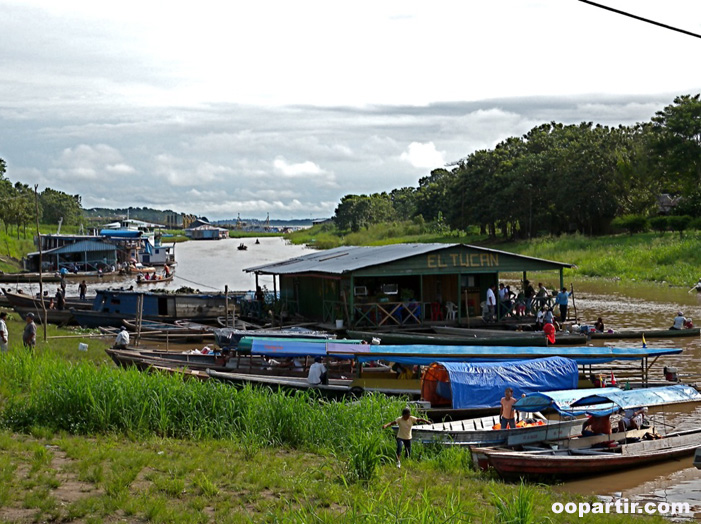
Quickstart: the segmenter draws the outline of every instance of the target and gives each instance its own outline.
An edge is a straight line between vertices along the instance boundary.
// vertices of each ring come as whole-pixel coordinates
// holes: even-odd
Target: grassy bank
[[[569,516],[552,514],[551,503],[580,499],[554,493],[545,487],[508,485],[472,469],[468,450],[416,445],[413,460],[405,460],[402,469],[394,467],[392,432],[380,430],[381,423],[396,417],[404,402],[382,396],[367,396],[353,403],[323,401],[307,393],[288,394],[248,388],[237,389],[217,382],[184,381],[179,377],[119,370],[110,364],[80,360],[69,362],[53,349],[39,348],[33,356],[16,347],[0,358],[0,520],[11,522],[112,522],[117,520],[160,522],[368,522],[569,522]],[[629,517],[607,515],[607,522],[627,522]],[[600,522],[593,515],[582,522]]]
[[[289,235],[290,240],[296,243],[307,243],[320,248],[329,248],[344,245],[379,245],[403,242],[429,242],[466,243],[513,252],[525,255],[575,264],[578,268],[564,271],[569,278],[580,276],[655,283],[664,283],[689,288],[701,278],[701,231],[686,231],[683,236],[667,232],[663,235],[656,233],[627,234],[590,237],[579,235],[565,235],[558,237],[546,237],[525,241],[511,242],[489,239],[474,232],[468,233],[448,232],[440,234],[422,231],[420,227],[410,223],[376,225],[367,230],[344,235],[328,223]]]

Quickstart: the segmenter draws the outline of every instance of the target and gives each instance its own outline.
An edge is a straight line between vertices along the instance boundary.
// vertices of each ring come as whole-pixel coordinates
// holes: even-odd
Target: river
[[[608,329],[668,328],[678,309],[701,324],[701,294],[689,293],[684,289],[659,285],[655,286],[619,283],[614,281],[574,280],[574,303],[569,306],[585,324],[593,324],[599,315],[603,318]],[[175,250],[178,263],[174,280],[164,287],[172,289],[188,286],[205,291],[222,290],[227,284],[230,290],[254,290],[256,278],[242,269],[302,255],[311,251],[307,248],[289,244],[279,237],[261,237],[257,245],[254,238],[213,241],[193,241],[177,244]],[[633,501],[652,502],[690,502],[697,518],[701,518],[701,471],[693,467],[691,457],[680,460],[625,472],[564,483],[554,488],[584,494],[593,494],[606,497],[619,496]],[[701,382],[701,339],[695,337],[665,340],[653,339],[646,341],[649,347],[680,347],[685,350],[678,356],[666,357],[657,364],[652,379],[661,381],[663,365],[676,366],[683,380],[693,383]],[[672,409],[665,413],[664,424],[692,426],[701,424],[701,406],[690,409]],[[543,281],[550,290],[559,283],[554,273],[534,274],[530,276],[536,282]],[[136,283],[132,280],[115,282],[106,280],[102,282],[89,284],[91,288],[131,286]],[[596,345],[640,346],[641,340],[622,341],[595,341]],[[259,282],[272,290],[272,278],[263,276]],[[77,295],[77,283],[71,283],[68,290],[68,295]],[[244,251],[236,249],[242,241],[249,247]],[[54,283],[48,289],[56,288]]]

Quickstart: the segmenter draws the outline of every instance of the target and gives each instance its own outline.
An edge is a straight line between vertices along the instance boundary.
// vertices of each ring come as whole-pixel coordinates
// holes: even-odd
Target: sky
[[[8,179],[82,195],[83,207],[149,207],[196,214],[213,220],[240,217],[281,219],[329,217],[344,195],[375,193],[418,184],[419,179],[480,149],[489,149],[544,122],[578,123],[584,121],[613,126],[648,121],[679,95],[701,93],[698,69],[701,40],[597,8],[577,0],[357,1],[352,2],[259,0],[255,2],[125,0],[111,3],[79,0],[0,0],[0,157],[6,161]],[[598,0],[609,6],[701,35],[701,3],[697,0]]]

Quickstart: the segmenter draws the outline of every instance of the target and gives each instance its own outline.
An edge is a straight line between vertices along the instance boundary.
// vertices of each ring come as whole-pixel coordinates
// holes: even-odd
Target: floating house
[[[243,270],[254,274],[258,285],[258,275],[272,275],[275,291],[289,314],[297,313],[310,320],[349,325],[353,327],[393,327],[442,320],[447,317],[457,320],[481,316],[487,288],[498,283],[502,273],[519,274],[525,280],[531,272],[554,271],[559,273],[559,287],[563,286],[563,270],[573,265],[464,244],[398,244],[383,246],[351,246],[316,252],[284,261],[247,268]]]
[[[227,238],[229,237],[229,233],[228,229],[217,227],[201,219],[197,219],[185,231],[186,236],[194,240],[217,240]]]

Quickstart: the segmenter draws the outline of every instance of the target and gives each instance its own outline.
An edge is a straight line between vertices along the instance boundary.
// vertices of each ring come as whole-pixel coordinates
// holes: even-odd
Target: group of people
[[[496,285],[492,285],[487,289],[485,305],[487,309],[485,320],[493,323],[497,318],[502,318],[511,316],[518,317],[534,314],[536,315],[536,324],[540,323],[539,328],[549,322],[542,317],[547,317],[553,322],[554,310],[550,303],[552,297],[554,297],[554,306],[558,306],[560,322],[566,322],[569,303],[572,292],[563,287],[559,292],[551,294],[542,283],[538,283],[538,291],[535,290],[529,280],[524,280],[524,289],[517,294],[512,291],[509,285],[502,283],[498,284],[498,291]]]
[[[26,324],[22,336],[22,341],[25,348],[32,351],[36,344],[37,327],[34,321],[34,314],[30,312],[26,315],[25,320]],[[0,353],[6,353],[9,349],[9,331],[7,325],[7,313],[3,310],[0,314]]]

